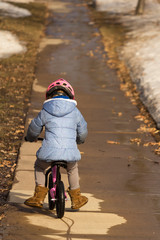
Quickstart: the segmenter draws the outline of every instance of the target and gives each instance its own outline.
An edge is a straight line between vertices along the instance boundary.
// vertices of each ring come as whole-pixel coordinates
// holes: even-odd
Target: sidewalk
[[[119,81],[114,70],[109,69],[106,64],[106,60],[100,35],[88,16],[86,5],[79,0],[70,0],[62,1],[58,0],[48,3],[52,13],[46,32],[46,39],[42,40],[36,71],[37,79],[34,83],[32,92],[31,103],[26,123],[26,130],[30,121],[38,112],[41,108],[44,100],[46,87],[54,80],[60,77],[70,80],[75,90],[78,106],[88,123],[89,135],[85,144],[79,147],[82,153],[82,159],[79,164],[81,191],[89,198],[89,202],[77,212],[70,211],[70,200],[66,204],[66,211],[63,220],[57,219],[55,212],[48,211],[47,198],[43,209],[37,209],[28,207],[23,204],[24,200],[33,194],[34,186],[34,174],[33,167],[35,159],[35,154],[41,143],[37,142],[33,143],[23,142],[20,151],[14,184],[10,194],[10,206],[6,218],[2,221],[5,225],[3,240],[26,240],[35,239],[46,240],[50,239],[97,240],[111,239],[126,240],[159,240],[160,232],[159,228],[160,200],[159,177],[160,171],[158,167],[159,157],[154,154],[152,146],[144,147],[143,144],[154,141],[148,133],[137,131],[142,123],[135,118],[139,113],[136,107],[129,102],[119,88]],[[132,144],[131,139],[142,139],[140,144]],[[62,175],[66,188],[68,187],[66,175]]]

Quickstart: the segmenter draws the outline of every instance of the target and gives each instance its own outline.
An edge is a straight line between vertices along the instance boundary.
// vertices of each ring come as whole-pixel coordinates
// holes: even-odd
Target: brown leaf
[[[132,143],[135,143],[139,146],[141,142],[141,139],[139,138],[133,138],[135,139],[130,139],[131,144]]]
[[[108,140],[107,143],[110,144],[120,144],[120,142],[114,141],[112,141]]]

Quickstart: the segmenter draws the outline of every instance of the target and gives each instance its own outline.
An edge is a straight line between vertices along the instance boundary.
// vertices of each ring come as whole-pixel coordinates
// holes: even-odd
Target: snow
[[[156,0],[146,0],[145,10],[143,16],[135,16],[134,14],[137,3],[137,0],[106,0],[98,0],[96,1],[98,9],[102,11],[106,11],[111,14],[128,29],[125,43],[119,51],[120,58],[124,60],[129,69],[132,80],[136,84],[140,94],[140,97],[142,101],[148,109],[153,118],[157,124],[157,126],[160,130],[160,59],[160,17],[160,3]]]
[[[0,58],[6,58],[12,55],[17,53],[21,53],[26,51],[26,47],[21,44],[20,43],[17,37],[8,31],[0,31],[0,42],[1,40],[0,47]]]
[[[14,54],[21,53],[26,51],[26,47],[21,43],[15,35],[8,31],[0,30],[0,58],[5,58],[9,57]],[[2,2],[0,0],[0,16],[9,16],[14,18],[27,17],[31,15],[31,13],[26,9],[17,7],[11,4]]]
[[[17,7],[11,4],[3,2],[0,2],[0,15],[3,16],[9,16],[15,18],[22,17],[26,17],[31,15],[30,11],[29,11],[26,9]]]
[[[128,1],[126,0],[96,0],[96,5],[99,11],[103,11],[120,13],[128,12],[134,8],[135,8],[137,1],[137,0]]]

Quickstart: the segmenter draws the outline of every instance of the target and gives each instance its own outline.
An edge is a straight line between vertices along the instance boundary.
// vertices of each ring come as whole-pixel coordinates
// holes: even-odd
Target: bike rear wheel
[[[52,173],[51,175],[50,173],[49,180],[49,185],[48,198],[49,209],[52,210],[55,208],[55,203],[56,205],[55,201],[53,201],[51,196],[50,193],[50,189],[54,188],[53,187]]]
[[[62,218],[64,216],[65,206],[65,194],[64,185],[62,181],[60,181],[57,186],[56,191],[56,208],[57,216],[58,218]]]

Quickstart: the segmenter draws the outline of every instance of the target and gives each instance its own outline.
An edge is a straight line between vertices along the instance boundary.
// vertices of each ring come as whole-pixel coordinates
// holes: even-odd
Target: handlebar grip
[[[25,135],[24,140],[27,141],[28,141],[27,137]]]

